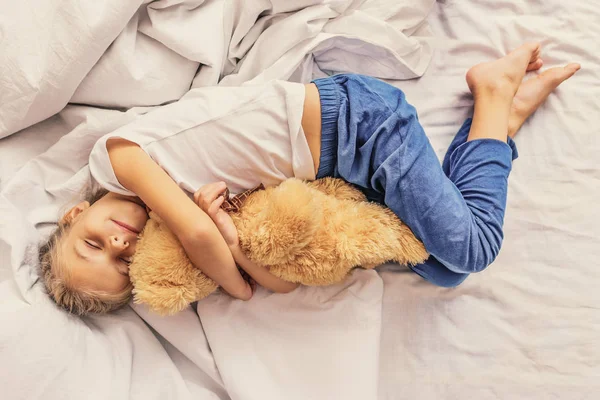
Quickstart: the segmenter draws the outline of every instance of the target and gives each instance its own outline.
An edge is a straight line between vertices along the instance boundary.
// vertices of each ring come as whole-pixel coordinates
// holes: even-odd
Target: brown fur
[[[269,269],[271,273],[282,279],[307,285],[327,285],[342,281],[354,267],[372,268],[389,261],[411,266],[422,262],[429,257],[423,245],[413,234],[389,209],[367,201],[361,192],[339,179],[327,178],[311,182],[289,179],[279,185],[252,194],[232,217],[238,229],[242,249],[253,262]],[[162,314],[173,314],[183,309],[191,302],[206,297],[218,287],[215,283],[192,265],[176,238],[156,216],[152,214],[145,228],[130,270],[136,303],[147,303],[155,311]]]
[[[183,309],[190,303],[206,296],[211,293],[217,288],[217,284],[198,269],[192,265],[179,241],[156,214],[151,212],[150,217],[139,240],[133,262],[130,266],[130,277],[134,286],[133,293],[135,303],[147,303],[151,309],[160,314],[165,315],[173,314]]]

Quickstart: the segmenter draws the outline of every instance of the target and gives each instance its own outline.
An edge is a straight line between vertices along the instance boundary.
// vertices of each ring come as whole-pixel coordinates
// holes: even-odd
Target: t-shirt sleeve
[[[131,122],[100,138],[95,144],[90,154],[89,161],[90,172],[99,185],[112,192],[128,196],[136,196],[133,192],[127,189],[118,181],[111,164],[106,146],[108,140],[112,138],[121,138],[137,144],[147,153],[147,147],[154,143],[175,135],[202,119],[203,115],[191,108],[195,105],[190,101],[196,94],[191,91],[178,101],[164,106],[158,107]]]
[[[108,140],[112,138],[122,138],[137,143],[138,145],[142,145],[130,137],[126,138],[115,132],[104,136],[96,142],[91,152],[89,159],[89,165],[90,171],[93,177],[98,183],[102,187],[112,192],[128,196],[136,196],[136,194],[125,188],[118,180],[112,167],[106,145]]]

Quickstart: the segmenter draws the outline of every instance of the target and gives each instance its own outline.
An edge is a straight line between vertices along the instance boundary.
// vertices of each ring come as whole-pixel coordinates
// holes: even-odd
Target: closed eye
[[[97,245],[94,243],[87,240],[85,240],[85,242],[87,246],[95,249],[100,249],[98,250],[102,249]]]
[[[130,265],[132,263],[131,259],[121,258],[119,259],[124,262],[126,265]]]
[[[126,258],[120,257],[119,260],[123,262],[128,268],[132,262],[130,258]],[[129,276],[128,272],[120,270],[119,269],[119,273],[124,276]]]

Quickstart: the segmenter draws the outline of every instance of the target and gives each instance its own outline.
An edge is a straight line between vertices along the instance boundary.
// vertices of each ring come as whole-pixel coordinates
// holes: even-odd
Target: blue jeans
[[[328,176],[341,178],[361,188],[370,200],[384,203],[405,223],[424,244],[431,256],[425,263],[411,267],[414,271],[428,281],[443,287],[453,287],[463,282],[470,273],[481,271],[491,264],[499,252],[503,238],[502,229],[506,203],[508,177],[517,152],[513,141],[509,138],[507,143],[493,139],[467,140],[471,123],[470,118],[463,124],[450,146],[441,166],[419,122],[415,108],[406,102],[404,92],[375,78],[357,75],[337,75],[314,81],[320,93],[322,118],[322,138],[320,164],[316,178]]]

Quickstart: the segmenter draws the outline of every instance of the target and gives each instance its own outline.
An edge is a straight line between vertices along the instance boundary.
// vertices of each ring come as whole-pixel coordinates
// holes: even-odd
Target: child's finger
[[[223,182],[215,182],[208,184],[204,185],[198,189],[195,193],[195,196],[199,195],[204,196],[208,193],[209,193],[215,190],[215,188],[225,188],[226,184]]]
[[[220,194],[224,192],[226,188],[226,184],[223,182],[209,184],[204,186],[197,192],[198,194],[196,202],[204,211],[208,211],[211,205],[217,198]]]
[[[205,185],[198,189],[194,194],[194,201],[196,204],[200,206],[200,204],[203,200],[206,194],[208,187],[209,189],[208,185]]]
[[[194,203],[199,204],[202,193],[202,188],[196,191],[193,196]]]
[[[224,192],[226,188],[226,184],[223,182],[218,182],[220,183],[211,184],[209,188],[208,187],[204,197],[205,197],[209,205],[215,200],[219,197],[220,194]]]
[[[221,196],[215,199],[211,204],[207,212],[211,218],[215,218],[217,214],[220,209],[221,206],[225,200],[224,196]]]

